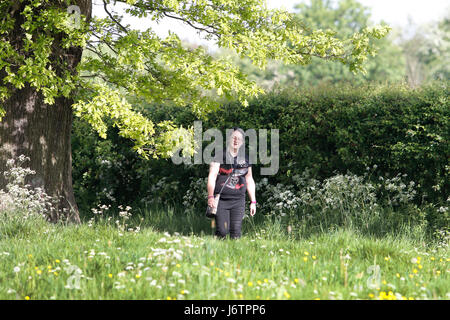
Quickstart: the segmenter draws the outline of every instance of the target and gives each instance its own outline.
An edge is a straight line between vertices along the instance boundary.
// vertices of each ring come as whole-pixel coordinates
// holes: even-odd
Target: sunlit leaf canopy
[[[268,10],[264,0],[198,0],[194,1],[168,0],[130,0],[118,1],[102,0],[106,18],[93,17],[89,22],[82,16],[78,25],[74,27],[72,14],[67,11],[67,6],[75,1],[29,0],[21,14],[24,20],[21,26],[24,36],[20,44],[9,41],[14,25],[14,17],[11,13],[15,0],[0,2],[0,38],[0,69],[6,70],[6,76],[0,84],[0,99],[4,101],[9,97],[12,88],[21,88],[27,83],[42,93],[45,103],[52,104],[57,96],[73,97],[75,114],[89,122],[101,137],[106,137],[107,128],[106,119],[110,119],[121,136],[134,140],[134,149],[144,157],[171,157],[174,150],[181,147],[184,155],[192,155],[194,151],[193,138],[193,128],[178,128],[169,121],[155,124],[136,110],[132,101],[144,101],[148,103],[161,103],[168,102],[178,105],[191,107],[200,119],[219,107],[219,100],[204,93],[213,89],[218,95],[229,99],[236,98],[246,107],[248,99],[264,92],[255,82],[251,81],[227,58],[213,59],[204,47],[190,48],[183,45],[178,35],[172,32],[165,38],[159,37],[151,27],[145,30],[138,30],[122,23],[122,16],[115,11],[115,4],[127,5],[124,14],[158,22],[162,19],[174,19],[197,31],[204,38],[212,41],[219,46],[233,50],[242,57],[249,57],[253,64],[264,70],[268,60],[278,60],[288,64],[307,65],[313,56],[341,62],[354,72],[364,72],[364,61],[376,52],[370,40],[384,37],[391,29],[387,26],[377,26],[363,29],[346,39],[339,39],[332,30],[312,30],[301,21],[294,19],[294,14],[278,9]],[[75,46],[85,47],[82,61],[75,71],[65,67],[64,55],[59,48],[69,48]]]

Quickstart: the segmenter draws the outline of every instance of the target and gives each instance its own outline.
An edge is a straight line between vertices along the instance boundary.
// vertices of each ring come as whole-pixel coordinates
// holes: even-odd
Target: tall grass
[[[295,239],[285,232],[280,224],[264,220],[259,224],[245,223],[246,231],[240,240],[219,240],[205,233],[185,235],[164,231],[163,226],[152,226],[151,218],[169,222],[168,228],[175,228],[175,223],[160,211],[151,212],[141,224],[140,230],[122,232],[113,221],[101,218],[89,224],[75,225],[51,224],[37,225],[33,232],[25,234],[3,235],[0,241],[0,299],[317,299],[448,299],[449,285],[448,273],[449,247],[425,246],[406,237],[392,235],[384,238],[375,239],[342,229]]]
[[[99,206],[86,215],[81,225],[69,225],[62,221],[56,224],[47,222],[39,204],[31,205],[34,193],[23,185],[20,200],[0,209],[0,299],[416,299],[450,299],[448,238],[444,235],[440,241],[429,241],[420,223],[400,219],[394,224],[380,224],[379,229],[372,227],[372,234],[357,224],[313,223],[309,220],[297,220],[289,213],[285,215],[267,214],[262,206],[255,217],[245,216],[243,223],[243,237],[237,240],[218,240],[212,236],[214,230],[202,210],[187,210],[185,205],[166,207],[158,205],[142,208]],[[345,218],[347,209],[353,215],[358,214],[355,208],[347,207],[335,214]],[[378,211],[387,219],[393,219],[397,211]],[[316,213],[319,218],[325,208],[331,215],[334,208],[324,206]],[[1,195],[14,197],[14,193],[4,191]],[[337,181],[334,186],[344,186]],[[12,184],[7,191],[14,190]]]

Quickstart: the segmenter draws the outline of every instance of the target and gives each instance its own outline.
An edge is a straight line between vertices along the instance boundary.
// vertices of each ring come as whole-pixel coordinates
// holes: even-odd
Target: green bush
[[[224,130],[237,125],[245,129],[280,129],[280,168],[276,176],[259,176],[260,163],[253,166],[258,202],[267,208],[266,212],[282,212],[275,205],[282,202],[281,207],[299,215],[294,198],[303,191],[295,180],[305,172],[321,187],[338,179],[356,179],[367,176],[359,185],[363,187],[373,186],[373,190],[363,195],[376,198],[376,203],[387,210],[379,213],[382,220],[388,214],[392,220],[389,229],[394,230],[400,221],[410,221],[432,232],[448,228],[448,208],[450,168],[448,164],[449,150],[449,83],[438,82],[416,89],[400,85],[368,85],[356,87],[345,85],[327,85],[310,88],[287,88],[272,92],[251,101],[246,109],[235,101],[223,103],[222,108],[203,120],[203,132],[212,127]],[[119,137],[114,129],[110,129],[107,140],[102,140],[80,120],[75,120],[73,149],[75,190],[78,204],[87,210],[101,203],[129,204],[135,207],[153,204],[183,205],[185,210],[202,209],[206,204],[201,195],[207,191],[198,184],[208,176],[208,165],[175,165],[168,159],[144,161],[131,151],[131,143]],[[154,121],[172,120],[183,127],[192,126],[197,119],[189,108],[166,105],[140,105],[140,110]],[[359,208],[350,207],[339,213],[333,223],[352,223],[370,225],[369,220],[348,219],[350,214],[356,217]],[[353,206],[366,204],[350,199],[348,205]],[[341,183],[343,196],[349,192]]]

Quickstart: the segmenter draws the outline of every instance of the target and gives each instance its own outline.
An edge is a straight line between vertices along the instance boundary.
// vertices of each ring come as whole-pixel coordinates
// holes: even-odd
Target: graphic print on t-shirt
[[[224,184],[227,179],[229,180],[222,191],[222,195],[226,198],[234,198],[238,197],[245,196],[246,187],[246,183],[245,176],[248,172],[249,165],[248,155],[244,158],[239,155],[234,157],[230,154],[228,150],[224,150],[223,157],[222,161],[220,165],[218,179],[217,178],[216,188],[215,192],[218,193]]]

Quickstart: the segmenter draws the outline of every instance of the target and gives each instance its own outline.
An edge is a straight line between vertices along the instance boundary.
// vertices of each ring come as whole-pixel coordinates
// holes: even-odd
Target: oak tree
[[[167,19],[181,21],[221,47],[233,50],[241,57],[249,57],[254,65],[264,69],[269,59],[279,60],[287,64],[306,65],[315,57],[343,63],[355,72],[364,70],[364,62],[375,51],[371,40],[384,37],[390,29],[386,25],[366,28],[344,39],[337,38],[331,30],[308,30],[294,18],[293,14],[280,9],[268,10],[264,0],[103,0],[102,5],[107,17],[99,18],[92,15],[92,0],[0,0],[0,171],[4,171],[7,159],[23,154],[31,158],[30,168],[37,172],[29,184],[44,187],[47,193],[59,199],[59,209],[70,210],[71,221],[80,221],[72,187],[70,135],[73,115],[86,120],[102,137],[106,136],[107,122],[118,128],[120,135],[133,140],[135,150],[144,157],[170,157],[176,147],[182,147],[184,152],[192,154],[194,147],[190,138],[193,128],[178,128],[169,122],[154,123],[140,113],[134,106],[137,101],[160,103],[166,101],[192,108],[200,119],[220,106],[205,90],[216,90],[217,94],[229,98],[236,97],[245,107],[249,98],[264,92],[227,58],[213,59],[202,46],[194,49],[183,46],[178,36],[171,32],[167,38],[161,38],[150,28],[139,30],[124,24],[121,16],[114,11],[116,4],[126,5],[125,13],[142,19],[156,21]],[[0,176],[0,189],[4,187],[5,181]]]

